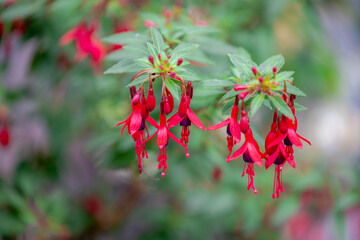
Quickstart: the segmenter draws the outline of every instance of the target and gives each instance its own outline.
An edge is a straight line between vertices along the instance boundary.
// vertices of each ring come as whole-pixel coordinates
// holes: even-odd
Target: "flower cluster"
[[[242,72],[240,75],[244,80],[244,84],[236,84],[232,91],[235,96],[230,118],[206,129],[213,130],[226,126],[228,149],[229,153],[226,161],[228,162],[242,156],[245,163],[242,177],[245,173],[245,167],[248,178],[248,190],[252,189],[256,193],[253,177],[255,176],[254,167],[254,163],[261,167],[262,165],[262,159],[265,159],[265,165],[266,169],[273,164],[275,165],[275,171],[273,193],[272,198],[278,197],[283,190],[282,181],[282,173],[283,165],[287,162],[295,168],[293,145],[301,149],[302,145],[301,139],[312,145],[309,141],[302,137],[297,132],[297,119],[295,115],[295,106],[294,101],[296,98],[295,94],[302,95],[303,93],[293,85],[288,73],[286,73],[285,78],[283,73],[277,78],[278,66],[272,66],[270,75],[268,69],[270,64],[274,62],[282,62],[281,55],[269,60],[259,67],[262,71],[258,70],[257,66],[251,66],[251,71],[246,71],[250,64],[255,64],[235,54],[230,57],[235,66],[239,67]],[[270,100],[275,108],[271,129],[265,140],[265,152],[261,152],[258,144],[253,136],[249,121],[249,113],[250,111],[253,115],[266,100],[270,108],[271,106],[267,99]],[[241,132],[245,137],[244,142],[240,148],[232,154],[233,146],[241,142]],[[238,121],[239,109],[239,102],[241,99],[241,106],[240,121]],[[286,83],[289,83],[292,88],[288,89]],[[278,117],[278,110],[283,114]],[[248,103],[248,109],[244,108],[246,103]],[[281,67],[283,63],[278,65]]]
[[[143,69],[135,74],[131,80],[130,89],[132,112],[130,116],[125,120],[115,126],[123,125],[121,132],[127,127],[129,134],[134,138],[136,153],[138,160],[139,173],[143,171],[142,162],[142,158],[148,158],[146,147],[146,143],[157,135],[157,144],[159,148],[158,162],[158,168],[163,170],[161,176],[164,177],[167,166],[167,147],[169,139],[171,139],[186,149],[186,157],[189,157],[188,149],[187,145],[189,140],[190,131],[189,127],[193,124],[204,131],[205,128],[199,119],[191,109],[190,105],[193,95],[193,87],[191,81],[186,82],[176,71],[183,62],[183,58],[174,59],[171,55],[167,55],[163,47],[155,48],[150,44],[150,52],[160,52],[156,55],[149,55],[147,61],[151,67]],[[161,91],[161,97],[159,103],[159,125],[149,114],[155,110],[157,101],[155,97],[153,83],[160,80],[162,84]],[[167,116],[171,114],[174,110],[174,97],[178,97],[175,87],[179,87],[181,92],[181,98],[177,112],[169,118]],[[176,138],[170,130],[170,129],[179,124],[182,128],[181,139]],[[147,122],[158,130],[153,135],[149,136]],[[152,29],[152,34],[154,38],[160,36],[158,32]],[[140,77],[144,75],[148,76],[144,80]],[[145,90],[146,86],[147,82],[147,91]],[[140,86],[136,87],[137,83]]]

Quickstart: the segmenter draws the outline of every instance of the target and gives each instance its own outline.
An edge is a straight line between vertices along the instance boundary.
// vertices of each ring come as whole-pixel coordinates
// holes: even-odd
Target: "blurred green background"
[[[360,2],[355,0],[330,1],[252,0],[197,0],[180,2],[152,0],[27,0],[0,0],[0,122],[9,132],[9,143],[0,145],[0,239],[342,239],[353,240],[360,239],[360,151],[360,100],[359,95],[360,33]],[[298,132],[313,143],[295,152],[296,170],[286,165],[283,172],[284,190],[279,199],[272,200],[274,170],[255,167],[255,185],[259,192],[256,196],[250,191],[246,191],[247,179],[241,177],[243,161],[239,159],[230,163],[224,162],[227,154],[225,131],[204,132],[195,128],[191,129],[189,149],[191,158],[185,158],[184,150],[170,142],[168,152],[168,168],[165,178],[155,181],[137,171],[137,161],[132,138],[127,135],[120,137],[120,129],[113,126],[131,113],[128,89],[124,87],[130,80],[130,75],[107,75],[92,70],[89,58],[81,62],[74,62],[75,45],[59,46],[60,37],[80,22],[96,20],[100,24],[96,34],[100,38],[125,30],[145,31],[144,21],[150,18],[163,19],[164,10],[182,6],[182,13],[193,24],[207,24],[218,28],[222,31],[211,35],[212,41],[200,46],[213,63],[197,70],[205,80],[208,76],[227,77],[230,63],[226,55],[237,47],[245,48],[258,63],[275,54],[282,54],[286,60],[284,70],[295,71],[295,82],[309,97],[298,99],[299,103],[308,107],[307,111],[297,113],[299,127]],[[223,119],[217,99],[225,92],[194,85],[194,108],[207,127]],[[257,130],[256,139],[262,143],[272,121],[271,112],[263,107],[251,120],[251,125]],[[157,169],[157,145],[152,141],[148,144],[149,158],[143,161],[147,173],[157,179],[161,173]],[[105,59],[103,68],[111,66],[111,62]],[[177,128],[175,132],[178,137],[181,133]]]

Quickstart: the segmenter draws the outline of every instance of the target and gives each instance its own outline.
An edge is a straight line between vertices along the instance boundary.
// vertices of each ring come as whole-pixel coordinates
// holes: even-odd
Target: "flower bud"
[[[258,77],[260,78],[258,79],[260,83],[264,83],[262,82],[264,81],[262,77]]]
[[[141,93],[139,90],[134,96],[132,99],[132,105],[137,105],[139,102],[141,97]]]
[[[175,78],[176,74],[177,73],[173,71],[169,73],[169,75],[171,78]]]
[[[247,89],[247,86],[243,85],[235,85],[234,89],[235,91],[239,91]]]
[[[255,77],[256,75],[257,77],[257,70],[255,66],[252,67],[252,71]]]
[[[131,86],[130,89],[130,94],[132,100],[133,98],[136,93],[136,87],[135,86]]]
[[[164,103],[164,113],[167,115],[171,113],[172,111],[171,106],[169,100],[170,99],[165,98]]]
[[[154,57],[151,55],[149,55],[148,59],[150,63],[154,66]]]
[[[149,111],[147,109],[146,105],[146,101],[144,95],[141,98],[141,115],[143,119],[146,119],[149,115]]]
[[[166,87],[166,93],[168,101],[169,99],[170,107],[170,112],[172,112],[174,107],[174,100],[172,95],[168,89]]]
[[[183,60],[182,58],[179,58],[177,62],[177,66],[180,66],[182,64]]]
[[[154,94],[153,88],[149,88],[148,95],[146,101],[146,107],[149,112],[152,112],[155,108],[156,104],[156,100]]]
[[[161,54],[159,52],[158,57],[161,62]]]
[[[238,95],[239,99],[243,99],[249,94],[249,90],[245,91],[244,91],[239,94]]]
[[[180,117],[184,117],[186,114],[188,105],[187,101],[187,97],[186,96],[182,96],[181,99],[181,101],[179,105],[178,113]]]
[[[193,95],[193,87],[191,81],[188,81],[186,89],[186,92],[187,96],[191,97],[189,98],[192,99]]]
[[[273,70],[272,68],[274,75],[277,71],[277,67],[275,66],[274,65]]]
[[[165,17],[166,19],[167,17],[167,19],[171,17],[171,12],[168,8],[166,11],[165,9],[165,15],[164,13]]]

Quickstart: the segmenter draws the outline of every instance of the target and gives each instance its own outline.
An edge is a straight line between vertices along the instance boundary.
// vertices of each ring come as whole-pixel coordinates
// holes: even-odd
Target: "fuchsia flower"
[[[239,111],[239,107],[238,106],[239,100],[238,96],[236,96],[234,102],[231,115],[230,118],[227,119],[219,123],[208,128],[206,129],[209,130],[214,130],[219,129],[225,126],[227,126],[227,130],[226,130],[228,135],[227,139],[228,145],[227,144],[228,150],[229,152],[228,157],[231,155],[233,146],[241,141],[241,137],[240,126],[238,122],[237,121]]]
[[[145,141],[145,142],[151,140],[156,134],[157,136],[157,144],[159,148],[158,163],[159,161],[158,169],[164,168],[163,169],[163,171],[161,175],[163,178],[165,175],[165,171],[167,168],[167,157],[166,146],[167,148],[169,138],[173,139],[175,142],[184,147],[185,147],[187,151],[187,146],[185,145],[178,139],[169,131],[169,127],[167,126],[167,122],[166,117],[164,113],[163,106],[163,102],[161,102],[160,109],[160,127],[157,127],[158,129],[153,136],[152,136]]]
[[[96,37],[95,32],[97,31],[98,25],[97,23],[93,23],[88,27],[86,23],[82,22],[73,28],[63,35],[60,39],[60,45],[66,45],[75,40],[77,52],[74,58],[76,62],[80,62],[84,60],[88,55],[91,57],[91,64],[94,70],[98,70],[102,67],[102,63],[106,53],[105,47],[101,41]]]
[[[149,116],[148,112],[146,109],[146,103],[144,95],[141,91],[136,92],[136,88],[137,87],[133,86],[130,88],[130,92],[132,100],[131,107],[132,105],[132,112],[129,117],[125,120],[117,124],[116,127],[124,124],[124,125],[121,131],[121,137],[126,127],[128,127],[128,133],[133,137],[135,144],[136,153],[138,157],[138,161],[139,173],[143,172],[142,171],[142,158],[148,158],[145,142],[146,139],[144,129],[146,129],[149,138],[149,134],[147,126],[146,121],[155,127],[159,127],[155,120]]]
[[[187,87],[186,96],[184,93],[182,97],[181,96],[181,101],[180,103],[178,112],[174,115],[168,120],[168,125],[170,129],[178,124],[182,127],[181,140],[179,141],[183,142],[186,147],[187,152],[186,153],[186,157],[189,157],[188,148],[187,149],[188,138],[190,134],[189,125],[190,127],[192,123],[196,126],[202,130],[206,130],[205,129],[199,118],[196,115],[191,109],[190,106],[191,98],[192,100],[193,90],[192,84],[189,80]]]
[[[263,154],[261,152],[258,144],[254,138],[253,137],[252,131],[250,128],[248,122],[246,125],[245,122],[245,118],[247,118],[247,115],[243,109],[242,112],[242,119],[244,119],[242,122],[243,123],[241,129],[245,136],[245,141],[243,145],[230,157],[228,157],[226,161],[228,162],[242,156],[245,163],[242,175],[242,178],[245,174],[245,169],[247,165],[246,173],[248,174],[248,185],[247,190],[253,189],[254,192],[256,195],[257,191],[254,186],[253,179],[255,175],[253,163],[255,163],[261,167],[262,165],[262,158]]]
[[[292,145],[294,145],[300,149],[302,149],[302,143],[300,139],[304,140],[305,141],[310,145],[311,145],[310,141],[309,141],[301,136],[296,132],[297,130],[297,119],[295,115],[295,109],[293,103],[295,96],[291,94],[290,99],[288,104],[292,111],[294,118],[294,122],[289,118],[283,115],[282,114],[281,120],[279,124],[279,128],[277,132],[277,138],[272,141],[269,145],[269,147],[271,147],[279,144],[283,141],[286,146],[286,151],[292,161],[294,160],[293,151],[294,153]]]

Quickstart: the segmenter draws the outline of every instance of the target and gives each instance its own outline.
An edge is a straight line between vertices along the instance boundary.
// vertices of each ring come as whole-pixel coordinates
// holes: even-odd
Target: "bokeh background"
[[[0,0],[0,114],[2,131],[6,130],[9,136],[8,142],[0,145],[0,239],[235,239],[360,239],[360,94],[360,31],[360,2],[356,0],[327,1],[257,0],[199,0],[179,2],[156,0],[27,0]],[[114,127],[117,122],[126,118],[131,111],[128,90],[125,86],[130,81],[129,74],[104,75],[102,69],[112,65],[106,58],[96,70],[89,57],[82,61],[74,61],[75,45],[59,46],[59,38],[81,21],[96,21],[99,26],[95,35],[100,38],[119,32],[131,30],[145,31],[144,21],[162,19],[166,9],[173,10],[181,5],[182,14],[194,25],[211,25],[222,31],[211,36],[212,42],[200,45],[213,63],[197,70],[205,80],[209,75],[223,77],[225,67],[231,66],[226,54],[241,46],[250,53],[254,61],[259,63],[274,54],[282,54],[286,60],[284,70],[295,70],[295,84],[308,94],[308,98],[298,98],[299,103],[308,107],[308,111],[298,112],[299,133],[309,139],[313,144],[295,152],[296,170],[285,165],[283,173],[285,188],[279,199],[272,200],[273,170],[255,167],[255,185],[260,193],[256,195],[246,190],[247,179],[241,177],[243,161],[225,162],[227,151],[224,131],[205,132],[193,128],[190,137],[190,158],[186,159],[182,148],[169,143],[167,175],[157,182],[144,174],[138,175],[133,139],[129,136],[120,137],[120,129]],[[194,107],[205,125],[209,126],[223,119],[221,105],[216,102],[224,91],[194,86]],[[256,137],[261,143],[270,128],[271,112],[263,107],[250,122],[257,131]],[[156,179],[161,176],[157,168],[157,146],[152,141],[149,145],[149,159],[144,159],[145,171]]]

